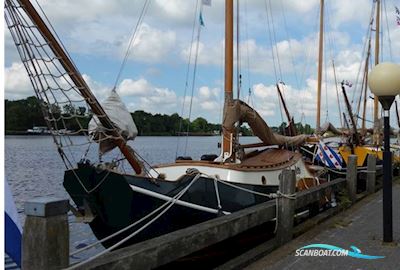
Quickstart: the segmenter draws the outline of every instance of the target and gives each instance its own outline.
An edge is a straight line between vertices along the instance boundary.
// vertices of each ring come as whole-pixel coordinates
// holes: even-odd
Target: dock
[[[279,248],[248,266],[244,269],[253,270],[265,269],[274,270],[292,270],[343,269],[399,269],[400,247],[400,216],[397,205],[400,205],[400,183],[396,182],[393,186],[393,203],[394,209],[393,222],[394,242],[391,244],[382,244],[382,190],[360,201],[347,210],[328,220],[322,223],[285,245]],[[349,249],[352,246],[356,246],[365,254],[386,256],[382,259],[370,260],[347,257],[303,257],[295,256],[296,249],[314,243],[322,243],[329,244]]]

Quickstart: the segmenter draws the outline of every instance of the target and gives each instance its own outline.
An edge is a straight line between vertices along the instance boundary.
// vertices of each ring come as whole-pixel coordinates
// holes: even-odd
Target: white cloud
[[[130,55],[132,59],[139,60],[145,62],[156,62],[164,60],[167,55],[175,48],[176,38],[176,33],[170,30],[163,31],[153,28],[146,24],[143,24],[140,29],[133,45],[132,50]],[[127,43],[121,48],[127,48]]]
[[[123,80],[118,87],[118,90],[121,96],[139,96],[148,94],[153,93],[154,89],[147,80],[146,80],[142,78],[138,80],[126,79]]]
[[[4,83],[5,94],[5,98],[10,99],[16,99],[23,98],[29,96],[33,96],[34,92],[29,79],[28,75],[24,66],[22,63],[15,62],[11,64],[11,66],[5,68],[4,73],[5,82]]]

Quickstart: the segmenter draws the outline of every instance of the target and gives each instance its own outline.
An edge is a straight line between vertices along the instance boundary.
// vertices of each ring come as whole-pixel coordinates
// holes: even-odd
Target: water
[[[25,218],[23,211],[23,207],[24,201],[37,197],[48,196],[63,198],[69,198],[62,185],[64,171],[65,167],[50,136],[5,136],[5,174],[15,198],[17,208],[20,216],[20,220],[22,224]],[[220,150],[217,145],[220,140],[220,136],[207,136],[205,137],[188,137],[187,148],[186,155],[184,152],[186,141],[186,137],[180,137],[178,142],[178,137],[138,137],[131,144],[134,148],[145,160],[151,164],[169,163],[175,160],[177,145],[179,145],[178,155],[185,155],[190,156],[194,159],[199,159],[202,154],[219,154]],[[73,252],[79,244],[81,246],[97,241],[95,237],[92,233],[88,225],[80,223],[76,223],[74,218],[70,213],[69,217],[70,225],[70,248]],[[99,247],[76,257],[73,260],[81,259],[93,255],[103,248]],[[242,143],[253,143],[259,141],[254,137],[244,137],[240,139]],[[74,137],[75,141],[84,141],[84,137]]]

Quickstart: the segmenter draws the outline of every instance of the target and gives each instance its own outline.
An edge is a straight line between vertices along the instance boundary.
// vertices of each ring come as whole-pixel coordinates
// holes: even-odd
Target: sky
[[[221,122],[224,82],[224,0],[212,0],[211,6],[201,6],[201,0],[150,0],[144,17],[137,32],[126,63],[116,87],[118,92],[130,111],[141,110],[153,113],[179,114],[192,119],[203,117],[214,123]],[[236,57],[236,42],[235,47],[234,93],[237,98],[236,70],[240,70],[241,78],[240,97],[256,109],[269,125],[274,126],[287,121],[278,98],[275,84],[280,81],[285,82],[281,87],[290,112],[298,122],[315,126],[319,11],[320,0],[239,0],[239,16],[235,12],[235,19],[239,18],[239,58]],[[104,100],[114,85],[134,28],[146,0],[56,0],[37,0],[44,11],[85,79],[98,99]],[[340,122],[336,86],[332,64],[332,58],[335,64],[337,81],[348,80],[354,85],[346,90],[351,100],[356,100],[360,89],[359,71],[365,60],[363,50],[374,0],[325,0],[325,40],[321,122],[329,121],[340,128]],[[5,70],[5,99],[15,100],[34,95],[26,72],[20,60],[8,30],[4,24]],[[398,0],[384,0],[382,8],[382,28],[381,61],[400,63],[400,27],[396,23],[395,5],[400,6]],[[367,118],[372,119],[372,100],[368,99]],[[204,25],[199,24],[200,8]],[[342,96],[339,92],[342,112],[344,108]],[[392,113],[392,125],[396,120]]]

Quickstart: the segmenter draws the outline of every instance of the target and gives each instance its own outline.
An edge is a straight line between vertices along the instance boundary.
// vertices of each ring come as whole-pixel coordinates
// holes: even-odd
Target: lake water
[[[65,167],[50,136],[5,136],[5,174],[14,196],[22,225],[25,218],[23,211],[23,207],[24,201],[37,197],[48,196],[63,198],[69,198],[62,185],[64,171]],[[178,142],[178,137],[137,137],[134,142],[130,143],[134,148],[145,160],[151,164],[156,164],[172,162],[175,160],[177,147],[179,145],[178,155],[184,155],[184,150],[186,143],[186,137],[180,137]],[[185,155],[190,156],[194,159],[200,159],[201,155],[206,154],[219,154],[220,150],[217,145],[220,140],[220,136],[206,136],[204,137],[188,137],[187,147],[187,151]],[[96,241],[88,225],[75,222],[74,217],[70,214],[69,218],[70,222],[70,247],[71,251],[75,250],[78,245],[85,245]],[[251,143],[258,142],[258,139],[254,137],[241,137],[241,143]],[[100,247],[92,250],[74,259],[81,259],[96,253],[102,248]],[[82,140],[84,138],[74,137],[74,140]]]

